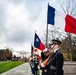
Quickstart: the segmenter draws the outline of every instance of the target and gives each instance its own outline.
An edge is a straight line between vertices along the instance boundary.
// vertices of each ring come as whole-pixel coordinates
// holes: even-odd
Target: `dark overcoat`
[[[63,75],[63,64],[64,60],[63,55],[58,49],[52,56],[49,61],[47,71],[47,75]]]

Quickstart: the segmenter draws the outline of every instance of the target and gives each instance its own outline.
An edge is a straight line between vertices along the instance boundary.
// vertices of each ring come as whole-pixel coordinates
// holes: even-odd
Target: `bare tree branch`
[[[72,0],[72,5],[69,5],[72,7],[70,12],[71,13],[69,14],[74,16],[73,12],[74,14],[76,10],[76,3],[75,5],[74,0]]]
[[[66,12],[63,6],[64,3],[63,1],[63,4],[60,4],[62,9],[64,12],[65,14]]]

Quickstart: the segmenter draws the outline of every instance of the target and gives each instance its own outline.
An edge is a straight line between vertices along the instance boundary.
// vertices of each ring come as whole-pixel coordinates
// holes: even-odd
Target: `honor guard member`
[[[44,51],[44,52],[41,52],[41,58],[42,62],[46,60],[47,56],[44,54],[48,54],[46,53],[47,51],[47,47]],[[41,67],[42,72],[41,75],[47,75],[47,66],[45,67]]]
[[[41,67],[46,67],[47,65],[47,75],[63,75],[63,65],[64,61],[63,54],[59,51],[62,43],[61,42],[61,41],[57,39],[58,40],[53,39],[52,42],[52,43],[49,50],[49,55],[47,59],[40,64]]]
[[[42,70],[41,75],[48,75],[47,72],[47,63],[49,59],[50,56],[51,58],[51,53],[49,57],[49,52],[47,48],[42,52],[41,53],[41,60],[42,60],[40,64],[37,66]]]
[[[47,75],[63,75],[63,65],[64,61],[63,54],[59,51],[62,43],[61,42],[61,41],[57,39],[58,40],[53,39],[52,42],[51,49],[48,51],[51,52],[52,50],[53,53],[51,57],[49,57],[48,64],[48,65],[47,72],[48,70]]]
[[[36,75],[37,75],[38,67],[39,62],[38,59],[38,55],[36,54],[34,54],[34,63],[33,74]]]

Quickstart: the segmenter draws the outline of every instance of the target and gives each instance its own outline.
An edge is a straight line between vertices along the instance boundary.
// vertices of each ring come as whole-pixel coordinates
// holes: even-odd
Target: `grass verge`
[[[13,61],[1,61],[0,64],[0,74],[11,69],[24,63],[25,62]]]

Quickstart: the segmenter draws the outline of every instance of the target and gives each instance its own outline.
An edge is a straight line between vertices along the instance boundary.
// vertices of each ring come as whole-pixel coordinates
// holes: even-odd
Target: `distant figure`
[[[34,54],[34,65],[33,74],[36,75],[37,75],[38,67],[39,62],[38,59],[38,55],[36,54]]]
[[[33,56],[30,56],[29,61],[32,73],[33,74],[34,74],[33,70],[34,66]]]

